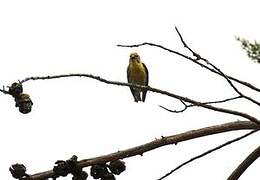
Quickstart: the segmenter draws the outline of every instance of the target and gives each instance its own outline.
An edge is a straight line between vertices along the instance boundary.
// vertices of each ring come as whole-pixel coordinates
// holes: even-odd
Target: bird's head
[[[135,52],[134,52],[130,54],[130,61],[135,61],[140,62],[140,56]]]

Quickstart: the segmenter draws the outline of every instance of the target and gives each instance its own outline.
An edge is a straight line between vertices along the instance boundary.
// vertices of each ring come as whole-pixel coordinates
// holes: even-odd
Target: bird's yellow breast
[[[137,84],[144,85],[146,84],[146,72],[144,67],[142,63],[140,62],[139,62],[134,61],[130,62],[128,69],[129,67],[129,82]]]

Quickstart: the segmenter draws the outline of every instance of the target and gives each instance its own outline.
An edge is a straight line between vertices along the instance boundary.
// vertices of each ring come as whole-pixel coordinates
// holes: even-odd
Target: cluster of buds
[[[23,93],[23,88],[21,83],[14,82],[9,88],[9,94],[13,96],[15,99],[15,106],[18,107],[19,107],[19,111],[24,114],[31,112],[31,110],[33,103],[28,94]]]
[[[116,179],[114,175],[118,175],[122,173],[126,168],[125,164],[124,162],[120,160],[116,160],[116,161],[111,162],[108,164],[101,164],[93,165],[90,170],[91,172],[90,171],[91,176],[95,179],[106,180],[114,180]]]

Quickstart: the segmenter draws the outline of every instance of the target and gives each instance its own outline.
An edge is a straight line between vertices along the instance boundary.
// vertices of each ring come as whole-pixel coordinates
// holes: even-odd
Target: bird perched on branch
[[[139,85],[148,86],[148,76],[149,78],[148,70],[144,63],[141,62],[140,57],[136,52],[130,54],[129,64],[127,70],[127,78],[129,83],[131,83]],[[147,90],[143,90],[139,88],[131,87],[130,88],[130,89],[134,98],[135,102],[142,101],[144,102],[146,97]],[[141,96],[142,93],[142,98]]]

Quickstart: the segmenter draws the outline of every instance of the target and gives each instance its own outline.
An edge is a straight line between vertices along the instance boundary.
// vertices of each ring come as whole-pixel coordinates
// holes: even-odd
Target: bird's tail
[[[141,99],[140,92],[138,91],[136,91],[134,95],[135,102],[141,101]]]
[[[145,102],[146,95],[147,91],[142,91],[142,101]]]

